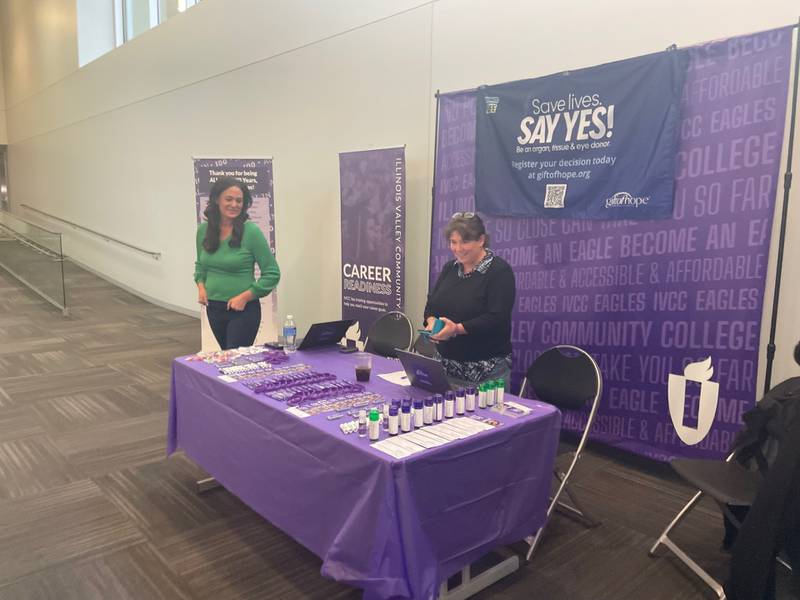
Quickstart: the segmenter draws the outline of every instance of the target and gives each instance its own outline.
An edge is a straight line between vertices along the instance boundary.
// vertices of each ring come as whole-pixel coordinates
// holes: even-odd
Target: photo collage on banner
[[[198,225],[205,220],[204,213],[208,203],[210,190],[214,182],[219,178],[225,176],[235,177],[247,185],[252,197],[253,203],[248,212],[250,221],[258,225],[267,240],[274,255],[275,248],[273,177],[273,164],[271,158],[194,158],[194,167],[196,198],[196,215]],[[254,343],[259,344],[277,339],[277,289],[261,300],[262,315],[261,324]],[[204,308],[201,313],[202,350],[207,351],[220,349],[209,326]],[[259,266],[255,264],[255,278],[260,276]]]
[[[341,225],[342,253],[342,318],[359,320],[359,340],[366,339],[371,325],[384,313],[404,310],[405,274],[405,147],[398,147],[354,152],[340,153]],[[348,331],[348,338],[356,336]]]
[[[681,99],[680,138],[675,167],[675,196],[672,220],[610,221],[486,217],[493,250],[511,264],[516,274],[517,292],[512,329],[515,390],[534,357],[555,344],[570,344],[584,348],[597,360],[604,377],[603,396],[591,437],[661,461],[676,456],[715,458],[724,456],[741,424],[741,416],[761,396],[756,384],[763,297],[784,132],[793,30],[789,27],[690,47],[690,61]],[[476,91],[440,95],[430,273],[431,286],[450,254],[440,231],[455,211],[474,210]],[[580,431],[586,414],[565,412],[564,429]]]

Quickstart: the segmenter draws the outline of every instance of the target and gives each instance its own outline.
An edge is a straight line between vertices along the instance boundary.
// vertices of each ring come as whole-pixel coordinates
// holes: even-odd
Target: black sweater
[[[456,323],[461,323],[468,335],[459,335],[439,344],[439,352],[445,358],[463,361],[477,361],[510,354],[512,350],[511,341],[511,315],[516,293],[513,271],[507,262],[495,255],[487,271],[483,274],[477,272],[468,278],[458,277],[458,267],[453,259],[446,263],[433,289],[429,295],[424,314],[426,319],[430,316],[448,318]]]

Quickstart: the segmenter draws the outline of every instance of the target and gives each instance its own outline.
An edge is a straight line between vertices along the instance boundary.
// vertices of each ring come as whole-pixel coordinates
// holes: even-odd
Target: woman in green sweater
[[[194,278],[198,288],[198,302],[206,306],[210,326],[221,348],[226,349],[252,345],[260,326],[261,310],[259,299],[270,293],[279,284],[280,270],[264,236],[256,224],[248,221],[247,209],[253,204],[247,185],[232,177],[224,177],[217,180],[211,188],[208,206],[204,213],[206,221],[199,226],[196,239],[197,253]],[[255,280],[254,267],[257,263],[260,270],[260,277]]]

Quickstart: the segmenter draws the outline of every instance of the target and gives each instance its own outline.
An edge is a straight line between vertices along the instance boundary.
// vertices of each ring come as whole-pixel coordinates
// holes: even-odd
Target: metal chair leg
[[[555,494],[551,497],[545,520],[543,524],[534,536],[526,538],[530,545],[525,559],[529,561],[538,544],[555,508],[561,506],[590,522],[595,521],[587,517],[581,509],[580,504],[576,502],[577,508],[568,505],[561,502],[560,499],[562,492],[566,491],[569,497],[575,502],[575,498],[569,490],[567,480],[574,469],[579,457],[579,451],[573,453],[573,459],[568,470],[563,472],[556,468],[553,472],[554,477],[558,480],[559,484]]]
[[[692,559],[668,538],[664,538],[661,542],[666,546],[688,567],[710,587],[716,593],[719,600],[725,600],[725,593],[722,585],[713,578]]]
[[[648,554],[652,557],[660,545],[666,546],[670,551],[699,577],[716,593],[719,600],[725,600],[725,593],[720,583],[718,582],[669,538],[669,534],[688,514],[697,504],[704,495],[702,491],[698,491],[689,501],[670,523],[662,533],[650,550]]]
[[[569,496],[572,501],[578,508],[571,506],[560,501],[556,503],[556,507],[560,507],[581,518],[590,528],[599,525],[599,521],[595,520],[580,509],[581,506],[570,491],[568,486],[564,486],[564,490]],[[526,555],[526,561],[530,561],[533,554],[540,542],[547,522],[540,528],[534,536],[528,536],[525,540],[530,546]]]
[[[210,490],[218,488],[223,486],[213,477],[208,477],[203,479],[196,481],[196,491],[198,494],[203,493]]]
[[[793,570],[790,564],[784,559],[780,556],[776,557],[777,562],[785,567],[789,572],[793,572]]]
[[[572,506],[561,501],[558,502],[557,506],[562,509],[580,518],[586,526],[592,528],[599,525],[600,521],[591,516],[586,510],[581,503],[573,493],[571,488],[568,483],[564,489],[564,490],[569,497],[572,503]]]
[[[537,532],[534,536],[529,536],[526,540],[530,545],[528,551],[526,555],[526,561],[530,561],[533,554],[539,543],[541,539],[544,528],[544,524]]]
[[[682,521],[685,516],[690,512],[703,496],[703,491],[698,491],[693,497],[676,516],[672,521],[665,529],[654,545],[653,545],[648,554],[652,557],[657,549],[668,537],[669,532]]]

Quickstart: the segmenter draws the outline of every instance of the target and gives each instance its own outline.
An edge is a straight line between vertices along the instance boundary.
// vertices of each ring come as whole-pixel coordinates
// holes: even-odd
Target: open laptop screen
[[[418,354],[399,350],[397,350],[397,355],[412,385],[435,393],[442,393],[452,388],[441,361]]]
[[[312,324],[306,335],[300,342],[298,346],[298,350],[305,350],[319,347],[335,345],[344,337],[346,332],[355,322],[353,319],[318,323]]]

